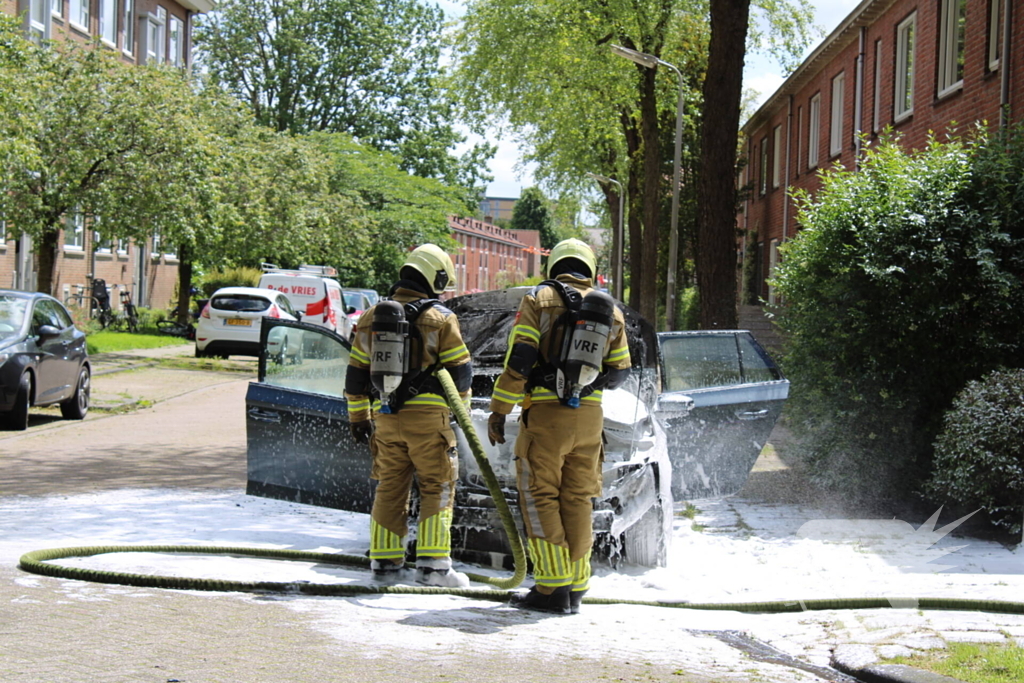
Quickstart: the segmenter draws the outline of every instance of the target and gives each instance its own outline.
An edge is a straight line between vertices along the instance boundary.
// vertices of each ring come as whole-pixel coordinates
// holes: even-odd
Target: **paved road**
[[[706,634],[680,628],[677,652],[653,655],[637,645],[643,633],[608,632],[602,623],[577,620],[555,639],[536,626],[545,620],[505,608],[447,597],[426,609],[410,609],[409,599],[313,599],[170,591],[89,584],[24,574],[16,568],[17,552],[0,557],[0,681],[26,683],[65,681],[165,682],[338,681],[490,681],[784,681],[817,679],[787,667],[750,660],[744,653]],[[245,479],[244,395],[251,375],[242,364],[235,373],[180,370],[122,361],[98,364],[93,388],[99,403],[142,405],[123,414],[95,410],[85,422],[63,422],[46,411],[35,411],[27,433],[0,432],[0,498],[25,503],[25,497],[60,497],[136,488],[244,491]],[[623,615],[628,620],[648,621],[647,628],[658,628],[649,618]],[[108,372],[128,362],[138,369]],[[131,519],[112,519],[111,523],[130,525]]]

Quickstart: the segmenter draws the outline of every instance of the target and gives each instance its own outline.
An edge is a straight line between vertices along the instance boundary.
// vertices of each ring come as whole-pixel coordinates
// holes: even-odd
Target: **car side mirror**
[[[295,311],[295,316],[297,321],[301,321],[304,314],[300,311]]]
[[[42,325],[37,330],[37,334],[41,342],[44,341],[55,338],[60,336],[61,333],[59,329],[51,325]]]
[[[346,315],[350,315],[356,312],[357,309],[353,306],[346,306],[345,311]]]

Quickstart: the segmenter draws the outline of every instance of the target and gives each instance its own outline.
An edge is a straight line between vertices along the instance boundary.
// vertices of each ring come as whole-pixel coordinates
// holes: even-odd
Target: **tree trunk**
[[[176,315],[176,322],[183,324],[190,322],[189,318],[193,268],[191,249],[188,245],[183,244],[178,247],[178,297]]]
[[[736,299],[736,238],[735,231],[736,203],[735,170],[745,44],[748,26],[750,0],[710,0],[711,32],[707,75],[703,86],[704,106],[701,152],[702,160],[698,199],[697,277],[700,302],[700,327],[704,329],[728,329],[737,326]]]
[[[59,229],[47,228],[37,240],[36,246],[38,253],[39,270],[37,280],[37,291],[56,296],[53,287],[55,286],[54,277],[56,267]]]
[[[643,241],[631,245],[635,259],[637,250],[641,262],[636,265],[640,272],[640,278],[632,283],[632,287],[638,287],[640,291],[638,312],[653,325],[657,325],[657,273],[662,176],[657,105],[655,86],[657,69],[644,69],[642,75],[643,80],[641,100],[641,135],[643,143]]]
[[[640,139],[632,118],[627,112],[621,112],[621,121],[627,148],[627,157],[629,164],[629,169],[626,187],[626,199],[628,211],[628,250],[624,250],[624,271],[629,273],[629,286],[628,304],[635,312],[640,310],[641,277],[643,261],[633,250],[638,250],[643,241],[642,200],[639,180],[641,175],[638,154],[641,148]]]

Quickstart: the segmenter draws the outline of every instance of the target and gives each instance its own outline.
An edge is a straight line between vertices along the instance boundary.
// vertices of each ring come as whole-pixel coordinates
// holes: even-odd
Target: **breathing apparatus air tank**
[[[580,395],[583,389],[595,381],[602,369],[604,353],[614,319],[615,303],[609,295],[597,290],[593,290],[583,297],[575,322],[567,331],[563,344],[562,363],[558,373],[557,384],[559,397],[570,407],[575,408],[580,405]]]
[[[370,379],[380,396],[381,412],[387,414],[392,413],[391,402],[392,396],[399,387],[408,371],[409,341],[408,324],[403,306],[399,303],[392,301],[381,301],[375,307],[371,325],[372,351],[370,366]]]

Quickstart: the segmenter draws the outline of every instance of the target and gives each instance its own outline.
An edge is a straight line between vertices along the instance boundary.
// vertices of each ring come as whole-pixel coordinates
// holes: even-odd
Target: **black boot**
[[[580,607],[583,597],[587,590],[582,590],[580,591],[572,591],[570,594],[570,609],[572,614],[578,614],[580,611]]]
[[[541,593],[535,585],[528,593],[514,595],[511,600],[510,605],[523,609],[560,614],[570,614],[570,586],[556,587],[551,594]]]

